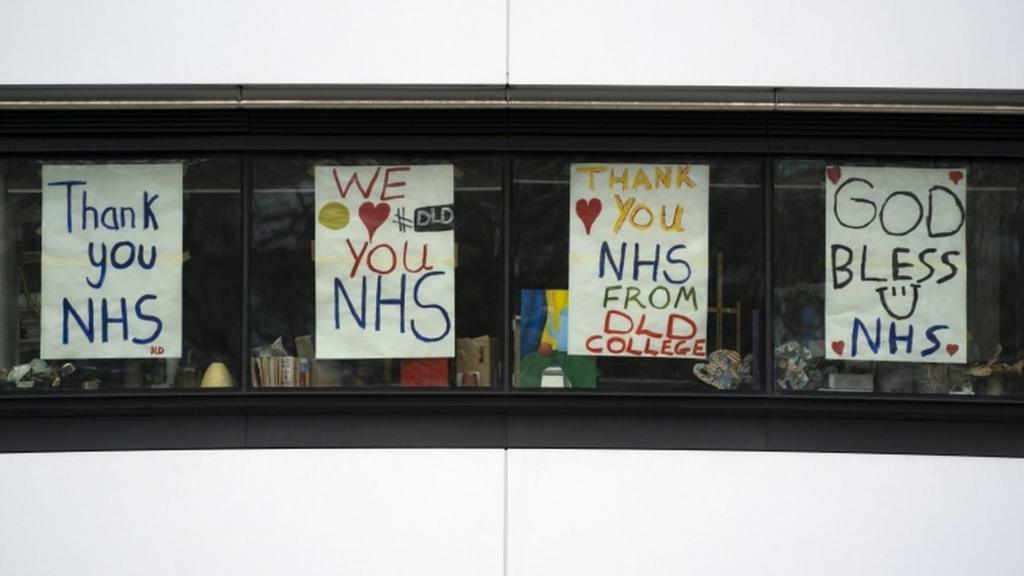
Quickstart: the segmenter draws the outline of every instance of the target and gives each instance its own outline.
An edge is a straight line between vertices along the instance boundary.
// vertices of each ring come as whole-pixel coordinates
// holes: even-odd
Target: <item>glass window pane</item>
[[[3,237],[0,241],[0,279],[0,325],[6,329],[0,336],[0,386],[6,392],[92,390],[131,390],[175,388],[231,388],[240,385],[241,338],[240,325],[241,247],[240,163],[237,158],[139,160],[93,159],[87,161],[62,159],[7,160],[0,165],[4,197],[0,203]],[[182,254],[165,257],[181,259],[181,319],[161,318],[169,331],[176,322],[182,336],[179,356],[154,358],[41,358],[41,314],[61,314],[60,304],[42,301],[42,242],[43,226],[42,179],[43,165],[102,166],[113,164],[182,166]],[[147,213],[142,203],[127,212],[121,212],[119,223],[142,225]],[[106,326],[115,341],[122,331],[117,312],[110,312]],[[76,332],[82,325],[89,327],[88,312],[82,309],[82,323],[76,326],[71,316],[72,339],[87,334]],[[107,228],[111,258],[120,234]],[[115,263],[111,260],[104,279],[116,284]],[[104,324],[102,313],[93,309],[96,335]],[[129,296],[142,289],[137,286],[121,286]],[[102,267],[95,263],[88,269],[97,275]],[[97,292],[96,307],[102,311],[102,298]],[[88,254],[88,242],[82,240],[82,254]],[[131,252],[125,244],[118,253],[123,256]],[[88,295],[90,289],[83,283],[79,288]],[[128,307],[129,317],[141,310]],[[101,248],[92,254],[100,262]],[[101,219],[114,214],[96,212]],[[136,260],[129,267],[146,263]]]
[[[252,248],[250,307],[252,385],[257,388],[310,387],[500,388],[503,296],[502,232],[503,164],[500,158],[425,158],[360,156],[324,158],[294,157],[259,157],[253,161]],[[419,269],[425,261],[436,273],[447,266],[436,260],[436,250],[454,250],[454,311],[444,310],[454,324],[454,343],[428,343],[423,358],[400,353],[409,349],[408,336],[418,334],[429,340],[444,321],[440,310],[429,306],[453,297],[444,290],[430,293],[418,291],[439,276],[422,279],[431,272]],[[447,225],[439,203],[433,224],[437,230],[418,229],[418,216],[411,204],[417,191],[441,198],[450,193],[453,222]],[[317,343],[317,252],[325,263],[324,273],[339,282],[327,285],[321,326],[331,326],[332,305],[337,307],[336,341]],[[334,193],[345,185],[348,195],[317,204],[317,167]],[[382,193],[388,166],[406,187]],[[373,357],[360,357],[382,338],[391,338],[394,345]],[[428,185],[421,177],[432,170],[448,175]],[[333,246],[316,246],[317,226]],[[375,219],[374,211],[386,204],[387,217]],[[444,238],[445,228],[454,232],[454,246]],[[371,180],[378,167],[384,167],[377,181]],[[403,241],[391,242],[395,238],[409,239],[403,254]],[[362,175],[358,183],[350,180],[356,172]],[[348,261],[331,261],[339,253]],[[370,195],[361,197],[359,185]],[[390,253],[385,243],[398,250]],[[360,211],[369,202],[368,213]]]
[[[775,165],[774,319],[775,385],[780,391],[955,395],[1014,395],[1022,393],[1021,301],[1022,171],[1020,163],[958,160],[902,161],[874,159],[793,159],[778,160]],[[849,195],[832,192],[836,205],[846,202],[839,217],[864,217],[856,225],[867,223],[849,251],[839,246],[835,259],[830,258],[829,247],[841,243],[827,239],[827,220],[835,216],[826,209],[826,187],[831,177],[839,185],[861,174],[876,188]],[[827,305],[856,312],[846,317],[835,315],[835,324],[828,324]],[[960,282],[959,295],[937,299],[931,294]],[[948,245],[951,238],[963,242],[965,265]],[[964,218],[948,190],[963,190]],[[826,304],[828,278],[837,286],[835,304]],[[958,318],[965,318],[966,328],[957,329]],[[954,233],[955,225],[962,221],[963,228]],[[837,328],[849,325],[848,333]]]
[[[678,391],[704,392],[756,390],[759,386],[758,362],[763,326],[763,165],[760,159],[733,158],[607,157],[537,157],[518,159],[515,163],[513,196],[514,246],[514,383],[517,388],[557,388],[639,392]],[[570,258],[587,259],[586,255],[570,256],[570,229],[574,224],[580,238],[594,238],[593,252],[601,254],[579,268],[582,290],[570,292]],[[572,166],[580,170],[602,170],[606,164],[613,171],[598,173],[596,191],[572,198]],[[704,319],[703,344],[671,336],[685,325],[672,319],[674,315]],[[706,249],[681,248],[672,253],[671,237],[686,238],[686,227],[706,230]],[[568,354],[569,333],[576,338],[595,337],[592,354]],[[591,335],[579,320],[573,323],[573,311],[586,305],[596,310],[589,323],[599,328]],[[623,176],[618,170],[633,170],[624,191],[616,196],[605,176]],[[708,183],[682,184],[679,172],[707,170]],[[593,237],[584,220],[595,198],[601,201],[597,216],[591,216]],[[698,193],[704,185],[700,207],[677,199]],[[706,276],[706,286],[689,283],[685,275]],[[676,213],[682,223],[672,232]],[[644,264],[638,260],[659,260],[660,264]],[[621,285],[616,267],[624,268]],[[586,177],[576,185],[587,187]],[[587,288],[591,276],[596,288]],[[560,323],[567,318],[568,331]]]

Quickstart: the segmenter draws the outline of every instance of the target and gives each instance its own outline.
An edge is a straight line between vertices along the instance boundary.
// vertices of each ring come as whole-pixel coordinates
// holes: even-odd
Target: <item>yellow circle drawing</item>
[[[342,229],[348,225],[350,218],[350,212],[343,204],[336,202],[329,202],[322,207],[319,213],[318,219],[321,225],[333,230],[338,230]]]

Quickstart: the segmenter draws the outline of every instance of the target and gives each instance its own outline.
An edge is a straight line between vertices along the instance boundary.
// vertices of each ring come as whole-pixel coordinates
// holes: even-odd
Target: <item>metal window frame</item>
[[[955,93],[690,89],[653,90],[547,87],[408,88],[262,87],[152,88],[42,89],[0,89],[0,157],[46,154],[239,154],[242,159],[243,291],[248,295],[252,198],[251,159],[254,154],[360,151],[370,153],[474,152],[503,156],[505,338],[500,391],[418,390],[213,391],[159,391],[0,397],[0,451],[182,449],[276,447],[444,447],[783,450],[1024,456],[1024,402],[1015,399],[773,395],[769,341],[762,337],[763,391],[755,394],[620,393],[510,390],[512,213],[511,163],[518,153],[603,152],[758,156],[764,161],[765,306],[772,303],[772,177],[775,157],[849,155],[1024,159],[1024,96],[1020,93]],[[248,349],[249,299],[242,298],[242,356]],[[242,362],[243,384],[248,385],[248,362]]]

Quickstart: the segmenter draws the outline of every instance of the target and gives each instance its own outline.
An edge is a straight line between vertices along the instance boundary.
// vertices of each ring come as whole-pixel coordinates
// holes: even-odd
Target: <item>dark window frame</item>
[[[173,448],[328,446],[573,447],[807,450],[1024,456],[1024,400],[962,397],[773,395],[770,346],[763,355],[762,390],[756,394],[610,393],[557,390],[510,390],[507,369],[499,392],[446,389],[351,390],[347,389],[248,391],[248,364],[243,362],[242,388],[228,391],[167,390],[0,396],[0,451]],[[589,153],[731,155],[761,156],[765,167],[765,316],[771,319],[772,267],[773,162],[778,156],[881,156],[906,159],[936,157],[1024,160],[1024,115],[761,111],[457,110],[210,110],[160,110],[0,111],[0,159],[44,155],[142,157],[224,153],[242,155],[242,234],[249,238],[251,218],[251,156],[257,154],[380,153],[474,153],[503,155],[506,273],[511,261],[511,160],[517,154]],[[243,291],[249,291],[249,242],[243,243]],[[242,317],[243,352],[248,350],[248,310]],[[511,279],[508,275],[501,294],[509,312]],[[503,366],[509,367],[511,342],[506,342]]]

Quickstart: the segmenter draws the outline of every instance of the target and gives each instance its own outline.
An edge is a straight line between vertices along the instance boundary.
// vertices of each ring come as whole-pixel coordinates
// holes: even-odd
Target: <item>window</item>
[[[500,158],[425,158],[360,156],[325,158],[295,157],[259,157],[253,161],[250,315],[253,385],[260,388],[307,387],[501,388],[503,269],[503,165]],[[453,254],[454,296],[450,303],[443,300],[449,294],[417,292],[443,277],[426,275],[446,269],[436,256],[445,249]],[[315,258],[324,258],[327,284],[320,284]],[[439,334],[452,321],[448,342],[426,342]],[[339,221],[325,226],[326,210],[337,209]],[[431,221],[424,232],[416,214]],[[430,209],[450,204],[453,214],[440,208],[431,216]],[[427,168],[445,174],[435,179],[425,173]],[[385,190],[385,179],[402,186]],[[374,348],[372,340],[383,342],[383,348]],[[401,350],[409,350],[417,356],[404,356]]]
[[[1021,313],[1022,233],[1022,173],[1020,163],[950,159],[904,161],[874,158],[790,158],[775,162],[774,320],[775,385],[780,391],[999,396],[1021,394],[1023,360]],[[827,314],[831,297],[835,314]]]
[[[1024,166],[1019,161],[954,157],[814,156],[631,152],[625,144],[620,152],[369,153],[247,152],[231,155],[44,156],[0,160],[0,270],[0,392],[8,394],[206,390],[456,391],[644,394],[921,395],[949,398],[1021,396],[1024,392],[1024,329],[1021,322],[1024,227]],[[158,340],[158,319],[174,345]],[[150,243],[160,248],[157,267],[150,260]]]
[[[546,387],[608,391],[750,391],[757,388],[763,321],[763,164],[759,159],[717,158],[528,157],[516,160],[514,170],[514,290],[516,386],[522,388]],[[588,315],[597,317],[590,332],[576,336],[596,349],[584,354],[568,354],[568,345],[573,336],[558,326],[562,320],[589,303]],[[672,331],[684,336],[693,325],[671,321],[672,315],[687,315],[699,329],[703,344],[669,337]],[[589,257],[589,263],[581,266],[580,284],[570,290],[570,261]],[[570,229],[579,237],[594,240],[577,255],[570,255]],[[600,214],[588,227],[588,210],[593,199],[601,201]]]
[[[237,388],[240,382],[241,334],[241,244],[240,161],[236,158],[136,159],[54,159],[8,160],[0,164],[4,197],[0,203],[0,220],[4,236],[0,241],[0,266],[4,267],[0,287],[0,386],[6,392],[47,392],[184,388]],[[133,200],[122,205],[106,204],[118,196],[98,181],[112,165],[121,166],[122,179],[140,177],[144,183],[151,174],[169,169],[171,195],[176,186],[180,191],[180,210],[172,208],[177,199],[143,197],[144,189],[125,192]],[[67,229],[53,236],[90,235],[73,241],[73,253],[60,256],[44,247],[43,194],[53,194],[54,209],[68,213]],[[63,340],[72,356],[42,353],[43,317],[64,325]],[[170,206],[167,218],[180,211],[181,227],[164,224],[173,251],[156,253],[150,243],[165,216],[164,201]],[[165,351],[147,340],[156,333],[156,321],[162,327],[180,326],[180,351]],[[43,175],[48,169],[50,174],[89,174],[83,186],[44,186]],[[179,293],[171,284],[180,281],[180,305],[167,307],[153,294]],[[130,358],[105,353],[103,347],[120,344],[134,349]],[[152,266],[141,284],[128,274]],[[181,270],[177,277],[160,271],[167,262]],[[43,289],[42,274],[51,274],[52,294]],[[53,343],[62,343],[60,333],[47,334]],[[62,299],[69,298],[62,316]],[[175,238],[173,227],[180,230],[180,238]]]

